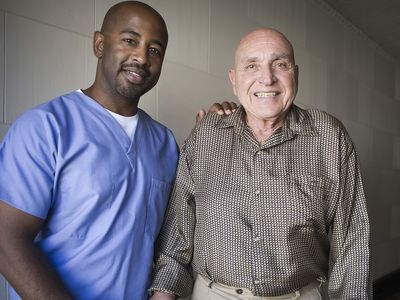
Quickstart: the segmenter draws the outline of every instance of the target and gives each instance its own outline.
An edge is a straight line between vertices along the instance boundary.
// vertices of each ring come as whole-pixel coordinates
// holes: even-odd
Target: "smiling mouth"
[[[255,92],[253,95],[259,98],[271,97],[276,96],[280,93],[277,92]]]
[[[124,72],[127,76],[128,80],[133,83],[142,83],[144,81],[144,77],[141,75],[133,71],[128,70],[124,70]]]
[[[149,71],[145,65],[141,65],[137,63],[133,62],[134,63],[125,63],[121,65],[120,70],[126,77],[129,82],[135,84],[141,84],[145,82],[146,78],[150,75]]]

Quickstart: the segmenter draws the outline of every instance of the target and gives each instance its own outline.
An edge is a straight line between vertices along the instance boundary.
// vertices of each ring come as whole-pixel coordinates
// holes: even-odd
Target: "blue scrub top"
[[[36,242],[59,273],[65,284],[77,299],[147,299],[147,289],[150,283],[155,240],[159,232],[174,178],[178,159],[178,147],[171,131],[154,120],[143,111],[139,110],[139,121],[133,142],[114,118],[99,104],[82,93],[76,91],[57,98],[25,113],[15,121],[0,146],[0,199],[14,207],[45,220],[42,231]],[[13,292],[12,299],[19,299]]]

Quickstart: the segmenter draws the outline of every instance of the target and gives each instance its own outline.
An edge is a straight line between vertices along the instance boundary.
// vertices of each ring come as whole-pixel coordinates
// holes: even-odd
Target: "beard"
[[[117,77],[114,82],[114,89],[117,94],[123,98],[128,102],[133,102],[138,103],[139,100],[142,95],[146,93],[154,87],[158,80],[157,79],[159,78],[155,78],[151,81],[147,81],[142,84],[133,84],[128,82],[124,80],[119,80]]]
[[[115,86],[116,92],[124,98],[130,101],[135,101],[137,102],[142,95],[148,91],[142,89],[141,87],[133,85],[127,86],[127,84],[124,84],[119,81],[116,81]]]
[[[135,72],[136,72],[145,78],[143,82],[137,84],[131,83],[124,79],[122,66],[118,73],[118,75],[122,75],[122,79],[118,76],[115,79],[114,86],[117,93],[123,97],[130,101],[138,101],[140,97],[154,87],[158,80],[158,76],[150,76],[149,71],[141,66],[139,65],[135,65]]]

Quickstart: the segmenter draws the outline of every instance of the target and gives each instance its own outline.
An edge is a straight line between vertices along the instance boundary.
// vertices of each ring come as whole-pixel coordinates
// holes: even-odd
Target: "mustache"
[[[143,64],[135,63],[131,63],[127,64],[122,64],[119,71],[126,70],[134,72],[143,77],[145,77],[149,76],[150,72],[147,65]]]

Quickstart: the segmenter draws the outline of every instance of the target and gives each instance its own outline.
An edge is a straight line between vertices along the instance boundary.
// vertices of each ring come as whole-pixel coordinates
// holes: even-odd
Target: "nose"
[[[133,60],[139,62],[137,63],[143,64],[141,65],[147,64],[148,60],[148,55],[146,47],[140,45],[136,47],[132,53],[133,59]]]
[[[267,86],[271,85],[275,82],[277,81],[277,80],[274,74],[273,68],[270,66],[264,66],[260,68],[257,80],[258,80],[259,83]]]

